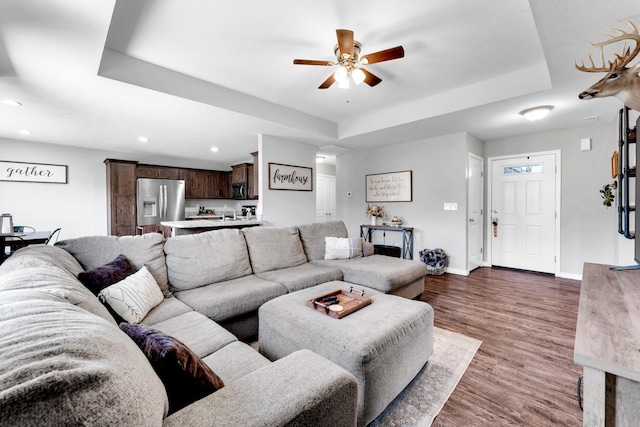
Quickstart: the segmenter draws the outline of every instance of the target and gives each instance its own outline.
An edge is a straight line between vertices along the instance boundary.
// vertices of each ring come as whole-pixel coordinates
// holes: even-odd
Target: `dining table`
[[[51,231],[36,231],[34,232],[22,232],[0,233],[0,259],[4,259],[8,256],[5,252],[6,248],[10,247],[9,253],[10,253],[17,248],[34,244],[46,244],[51,234]]]

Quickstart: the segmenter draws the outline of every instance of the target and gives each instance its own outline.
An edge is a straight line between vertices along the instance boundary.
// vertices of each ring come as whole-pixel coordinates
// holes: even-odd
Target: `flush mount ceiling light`
[[[219,150],[219,148],[217,147],[211,147],[210,151],[211,150],[213,152],[218,152]]]
[[[555,107],[550,105],[546,105],[544,106],[539,106],[524,110],[519,113],[528,120],[533,121],[537,121],[542,119],[548,115],[550,111]]]
[[[325,159],[325,157],[323,156],[316,156],[316,162],[318,163],[322,163]]]
[[[22,129],[24,130],[18,130],[18,134],[19,133],[23,135],[32,135],[33,133],[32,131],[26,130]]]
[[[150,139],[149,138],[144,136],[140,136],[139,138],[138,136],[138,141],[144,143],[150,142]]]

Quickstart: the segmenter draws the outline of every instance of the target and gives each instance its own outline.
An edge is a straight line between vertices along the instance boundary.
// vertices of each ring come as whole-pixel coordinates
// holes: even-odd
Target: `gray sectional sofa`
[[[214,231],[165,239],[159,234],[120,237],[90,236],[58,242],[56,246],[32,246],[19,250],[0,266],[0,419],[14,425],[246,425],[356,425],[357,386],[353,375],[310,350],[300,350],[273,363],[242,341],[257,336],[259,308],[263,303],[282,295],[334,280],[343,280],[408,297],[421,295],[426,268],[425,264],[376,255],[344,260],[323,260],[324,237],[347,237],[346,227],[340,222],[279,228],[258,227]],[[78,279],[79,273],[106,265],[123,254],[136,269],[146,266],[165,296],[161,303],[151,309],[141,322],[183,342],[215,372],[225,384],[223,388],[168,415],[169,404],[165,387],[141,350],[118,328],[116,320],[99,300]]]

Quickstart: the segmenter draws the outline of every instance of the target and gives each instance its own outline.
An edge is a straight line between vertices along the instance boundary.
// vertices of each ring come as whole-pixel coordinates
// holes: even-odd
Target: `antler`
[[[590,54],[589,57],[591,67],[585,66],[583,61],[580,66],[574,61],[574,65],[578,70],[586,72],[608,72],[625,67],[631,61],[640,53],[640,36],[637,28],[632,22],[627,19],[622,19],[618,22],[625,22],[633,31],[628,33],[619,29],[613,29],[608,31],[618,35],[606,34],[608,40],[598,43],[590,43],[592,47],[600,47],[600,59],[602,66],[596,67]],[[609,65],[605,65],[603,47],[610,44],[615,43],[621,41],[625,42],[620,53],[615,55],[614,61],[607,61]],[[626,45],[626,40],[632,40],[636,43],[635,48],[631,53],[631,48]]]

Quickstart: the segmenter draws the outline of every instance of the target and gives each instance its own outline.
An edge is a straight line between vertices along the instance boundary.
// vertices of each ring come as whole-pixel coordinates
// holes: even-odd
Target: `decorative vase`
[[[373,226],[377,225],[377,216],[372,215],[371,218],[371,225],[373,225]]]

